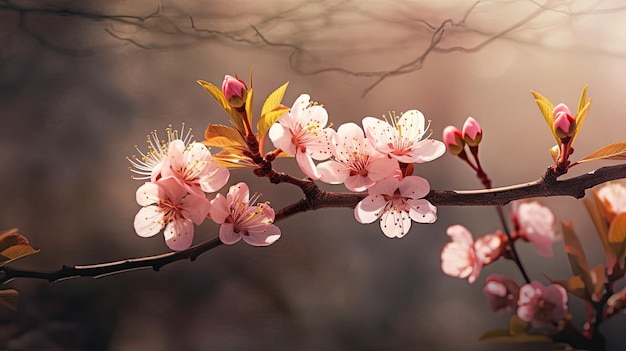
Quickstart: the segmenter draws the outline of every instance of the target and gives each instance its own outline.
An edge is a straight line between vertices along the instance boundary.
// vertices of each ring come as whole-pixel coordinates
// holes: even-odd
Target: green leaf
[[[230,116],[236,128],[241,131],[245,131],[243,120],[240,114],[234,109],[230,105],[226,99],[223,93],[219,88],[208,82],[201,80],[196,81],[215,99],[218,103]],[[251,99],[251,90],[248,98]]]
[[[17,290],[11,289],[6,289],[4,290],[0,290],[0,305],[2,305],[10,309],[15,311],[18,310],[19,304],[19,293]]]
[[[289,83],[288,81],[271,93],[265,101],[262,107],[261,113],[261,117],[272,111],[281,104],[282,100]]]
[[[248,122],[247,120],[249,127],[250,125],[250,129],[252,125],[253,107],[253,91],[252,87],[249,88],[246,100],[245,109],[247,116]]]
[[[22,235],[18,233],[16,228],[0,233],[0,267],[5,265],[20,258],[39,252],[39,251],[30,246],[29,241]]]
[[[257,128],[259,139],[263,138],[269,129],[289,108],[280,104],[289,83],[287,82],[271,93],[265,101],[262,107],[260,119],[257,124]]]
[[[572,137],[570,144],[573,144],[583,125],[588,114],[591,102],[591,98],[589,98],[587,102],[581,110],[579,110],[576,116],[576,128]]]
[[[615,253],[617,260],[620,260],[626,256],[626,213],[620,213],[611,223],[609,228],[608,239],[610,245]]]
[[[539,93],[531,90],[531,94],[533,95],[538,106],[556,141],[559,146],[561,145],[561,140],[556,134],[554,127],[554,114],[553,116],[554,105],[550,102],[551,101]]]
[[[587,99],[586,97],[586,93],[588,88],[588,84],[586,84],[583,89],[581,95],[578,106],[577,111],[581,111],[590,99]]]
[[[596,151],[591,154],[584,157],[576,163],[580,163],[598,160],[626,160],[626,142],[618,142],[603,147]]]
[[[245,142],[243,138],[239,132],[235,129],[227,126],[215,124],[209,124],[205,132],[205,139],[204,144],[206,145],[220,147],[222,148],[227,147],[240,146],[245,147]]]
[[[509,329],[497,329],[488,331],[482,334],[479,338],[480,341],[489,341],[496,342],[515,343],[540,342],[548,342],[552,341],[549,337],[544,335],[530,334],[528,332],[528,323],[522,321],[514,314],[509,321]]]

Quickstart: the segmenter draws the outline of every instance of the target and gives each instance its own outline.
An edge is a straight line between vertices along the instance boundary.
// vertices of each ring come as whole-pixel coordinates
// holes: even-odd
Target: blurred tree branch
[[[582,198],[586,190],[606,182],[626,178],[626,164],[603,167],[586,174],[563,180],[558,180],[544,176],[533,182],[506,187],[484,190],[466,191],[444,190],[431,190],[426,199],[436,206],[483,206],[504,205],[514,200],[538,197],[567,196]],[[26,278],[39,279],[55,282],[66,279],[80,277],[100,277],[133,270],[151,268],[156,271],[171,263],[187,259],[193,261],[200,255],[222,245],[217,237],[191,247],[186,250],[145,257],[98,264],[77,266],[64,265],[60,269],[53,271],[23,270],[5,266],[0,269],[0,283],[5,283],[16,278]],[[365,198],[367,194],[330,192],[319,189],[312,180],[297,180],[283,173],[277,173],[277,177],[273,183],[287,182],[302,189],[306,197],[276,212],[275,222],[279,222],[299,213],[324,208],[354,208],[358,202]],[[277,181],[281,177],[285,177],[285,181]]]

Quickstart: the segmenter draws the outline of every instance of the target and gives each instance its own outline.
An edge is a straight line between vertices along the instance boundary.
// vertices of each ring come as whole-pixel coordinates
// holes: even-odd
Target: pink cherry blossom
[[[468,117],[465,122],[462,128],[462,136],[466,143],[470,146],[477,146],[480,142],[482,138],[482,130],[478,122],[472,117]]]
[[[168,152],[169,147],[172,141],[179,140],[186,146],[190,144],[193,138],[190,128],[185,131],[185,125],[183,122],[180,132],[173,129],[171,125],[166,129],[167,137],[167,141],[161,140],[158,135],[156,130],[152,131],[147,137],[147,146],[148,150],[144,153],[136,145],[135,147],[140,156],[133,155],[132,157],[126,157],[131,164],[130,171],[135,174],[132,179],[144,180],[148,179],[153,182],[161,178],[161,171]]]
[[[392,238],[396,237],[401,238],[408,232],[411,226],[411,220],[421,223],[433,223],[436,219],[436,207],[423,198],[429,193],[430,187],[426,179],[416,176],[409,176],[400,180],[396,178],[384,178],[368,189],[368,196],[358,203],[354,211],[356,220],[361,223],[371,223],[380,218],[380,225],[383,232],[386,236]]]
[[[144,237],[150,237],[156,234],[164,228],[165,241],[168,247],[177,251],[189,248],[193,240],[194,230],[193,224],[202,224],[210,210],[210,203],[205,195],[191,194],[173,177],[166,177],[154,182],[148,182],[137,189],[136,198],[139,205],[144,206],[135,216],[134,227],[138,235]]]
[[[447,234],[451,237],[452,241],[444,246],[441,255],[442,265],[442,269],[444,273],[450,276],[463,279],[468,278],[468,281],[471,285],[479,275],[483,266],[496,260],[501,256],[504,242],[504,234],[500,232],[485,235],[474,241],[472,233],[468,229],[461,225],[452,225],[447,230]]]
[[[614,215],[617,215],[626,212],[626,187],[619,183],[613,182],[609,182],[602,186],[596,193],[599,199],[603,202],[608,204],[610,208]]]
[[[499,312],[517,310],[517,302],[519,294],[519,287],[515,281],[505,275],[499,274],[492,274],[487,276],[485,285],[483,288],[483,292],[487,300],[491,310],[495,312]]]
[[[550,209],[542,205],[536,201],[512,201],[512,217],[519,235],[524,239],[532,243],[536,250],[541,256],[549,258],[553,256],[552,245],[556,239],[555,226],[555,219],[554,215]]]
[[[302,171],[309,177],[316,180],[321,178],[314,163],[313,159],[320,161],[329,159],[332,155],[330,151],[330,140],[331,134],[335,132],[330,128],[325,128],[328,121],[328,115],[326,110],[322,106],[310,102],[310,97],[306,94],[302,94],[294,103],[290,111],[281,117],[278,122],[271,126],[268,134],[275,147],[295,156],[298,164]]]
[[[262,203],[254,204],[259,196],[254,196],[250,199],[248,185],[241,182],[230,187],[229,191],[226,197],[219,194],[212,200],[211,205],[210,217],[217,223],[221,224],[219,232],[219,237],[222,242],[229,245],[234,244],[242,239],[249,244],[255,246],[266,246],[271,244],[280,238],[281,232],[279,228],[272,223],[274,219],[274,211],[268,204]]]
[[[426,125],[424,116],[419,110],[409,110],[399,117],[393,112],[387,121],[372,117],[366,117],[361,121],[368,139],[377,150],[392,157],[403,163],[421,163],[431,161],[439,157],[444,154],[446,150],[445,145],[440,141],[429,139],[426,134],[431,124]]]
[[[347,123],[340,126],[337,131],[331,138],[331,149],[334,159],[317,165],[321,181],[332,184],[337,184],[344,183],[349,190],[358,192],[366,190],[376,182],[386,177],[392,176],[399,167],[398,162],[375,150],[364,136],[363,130],[357,125],[353,123]]]
[[[532,327],[539,328],[543,326],[547,323],[557,322],[563,319],[567,314],[567,292],[562,286],[554,284],[544,287],[540,282],[534,281],[529,284],[526,284],[521,287],[519,293],[517,315],[522,321],[530,322]]]
[[[183,141],[178,139],[170,142],[165,160],[161,172],[163,177],[173,177],[186,187],[187,191],[191,193],[195,193],[199,195],[203,192],[215,192],[222,188],[228,181],[230,174],[227,168],[219,166],[217,162],[212,160],[212,156],[209,150],[204,144],[197,142],[193,142],[186,146]]]
[[[483,265],[481,261],[477,256],[474,246],[474,240],[470,231],[462,225],[452,225],[447,230],[447,235],[451,237],[452,241],[444,246],[441,254],[442,268],[443,272],[450,276],[463,279],[468,278],[468,281],[471,285],[479,275]]]

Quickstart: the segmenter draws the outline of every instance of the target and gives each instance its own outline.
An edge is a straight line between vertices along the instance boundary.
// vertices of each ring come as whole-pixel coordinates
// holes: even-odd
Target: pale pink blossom
[[[197,142],[193,142],[186,146],[183,141],[178,139],[170,142],[165,160],[161,172],[163,177],[173,177],[186,187],[188,192],[200,195],[204,192],[215,192],[222,188],[228,181],[230,174],[227,168],[218,165],[217,161],[214,161],[209,150],[204,144]]]
[[[543,326],[547,323],[557,322],[563,319],[567,314],[567,292],[561,285],[553,284],[545,287],[540,282],[534,281],[529,284],[525,284],[520,288],[518,301],[517,316],[523,321],[530,322],[532,327],[539,328]]]
[[[614,215],[617,215],[626,212],[626,188],[621,184],[614,182],[609,182],[602,186],[596,193],[599,199],[603,202],[608,204],[610,208]]]
[[[550,209],[542,205],[536,201],[512,201],[512,216],[519,234],[523,239],[532,243],[536,250],[541,256],[549,258],[553,256],[552,245],[556,239],[555,224],[555,219],[554,215]]]
[[[302,171],[309,177],[316,180],[320,178],[319,174],[313,160],[323,161],[329,159],[332,155],[330,151],[330,140],[331,134],[335,132],[330,128],[325,128],[328,121],[328,114],[324,107],[310,102],[310,97],[306,94],[302,94],[294,103],[290,111],[282,116],[269,130],[269,136],[275,147],[295,156],[297,162]]]
[[[487,276],[485,285],[483,288],[483,292],[488,302],[490,309],[495,312],[510,311],[517,310],[517,302],[520,288],[516,282],[507,276],[500,274],[492,274]]]
[[[477,256],[474,246],[474,240],[470,231],[462,225],[454,225],[447,228],[447,234],[453,241],[446,244],[441,252],[442,269],[444,273],[450,276],[463,279],[468,278],[468,281],[471,285],[479,275],[483,265],[481,260]]]
[[[562,139],[564,138],[573,136],[576,128],[576,122],[575,118],[571,116],[569,108],[564,104],[561,103],[554,107],[553,112],[554,119],[553,122],[553,126],[554,130],[558,137]]]
[[[447,234],[453,241],[446,244],[441,252],[442,269],[444,273],[450,276],[463,279],[468,278],[468,282],[472,284],[480,274],[482,267],[496,260],[501,256],[504,242],[504,235],[500,232],[485,235],[474,241],[472,233],[468,229],[461,225],[452,225],[447,230]]]
[[[162,177],[161,172],[165,160],[167,155],[170,144],[175,140],[179,140],[186,146],[192,142],[193,136],[190,129],[185,130],[185,125],[183,122],[180,132],[173,129],[171,125],[166,129],[167,140],[161,140],[158,135],[156,130],[152,131],[147,137],[147,151],[143,152],[136,145],[135,147],[140,156],[133,155],[132,157],[126,157],[131,164],[130,171],[135,174],[132,179],[143,180],[149,180],[154,182]]]
[[[377,150],[394,158],[403,163],[421,163],[431,161],[439,157],[445,153],[446,149],[445,144],[440,141],[429,139],[430,134],[426,135],[429,131],[430,121],[427,125],[423,114],[417,110],[409,110],[399,117],[393,113],[389,116],[389,120],[382,120],[372,117],[366,117],[361,121],[368,139]]]
[[[267,203],[255,203],[259,196],[254,196],[250,199],[248,185],[241,182],[230,187],[229,191],[226,197],[219,194],[212,200],[211,207],[210,216],[212,220],[221,225],[219,231],[219,237],[222,242],[229,245],[234,244],[242,239],[247,243],[254,246],[266,246],[271,244],[278,240],[281,234],[280,230],[276,225],[272,224],[275,216],[274,210]]]
[[[465,142],[463,138],[461,130],[453,126],[447,126],[443,131],[443,137],[442,139],[448,150],[448,151],[454,155],[458,155],[464,150]]]
[[[173,177],[166,177],[154,182],[148,182],[137,189],[136,198],[139,205],[144,206],[135,216],[134,227],[138,235],[144,237],[150,237],[156,234],[164,228],[165,241],[168,247],[177,251],[189,248],[193,240],[194,230],[194,224],[202,224],[210,210],[210,203],[205,195],[191,194]]]
[[[362,129],[357,125],[353,123],[347,123],[341,125],[331,138],[331,149],[333,156],[333,160],[326,161],[317,165],[321,181],[332,184],[337,184],[344,183],[349,190],[358,192],[366,190],[376,182],[384,178],[392,176],[399,167],[398,162],[375,150],[367,140]]]
[[[465,122],[462,128],[462,136],[466,143],[470,146],[477,146],[480,142],[482,138],[482,130],[478,122],[472,117],[468,117]]]
[[[396,237],[401,238],[408,232],[411,226],[411,220],[421,223],[433,223],[436,219],[436,207],[423,198],[429,193],[430,187],[426,179],[416,176],[409,176],[400,180],[396,178],[385,178],[368,189],[368,196],[358,203],[354,211],[356,220],[361,223],[371,223],[380,218],[380,227],[386,236],[392,238]]]

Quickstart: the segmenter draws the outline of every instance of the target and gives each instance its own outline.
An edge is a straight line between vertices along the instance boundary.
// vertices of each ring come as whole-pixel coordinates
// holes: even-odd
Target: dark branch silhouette
[[[626,164],[603,167],[583,175],[564,180],[558,180],[545,176],[533,182],[506,187],[484,190],[466,191],[444,190],[431,190],[426,199],[436,206],[485,206],[504,205],[514,200],[538,197],[567,196],[582,198],[586,190],[606,182],[626,178]],[[54,271],[25,270],[9,267],[0,268],[0,283],[5,283],[16,278],[25,278],[40,279],[54,282],[77,277],[100,277],[133,270],[151,268],[156,271],[168,264],[187,259],[193,261],[200,255],[222,245],[218,238],[213,238],[185,250],[146,257],[129,259],[99,264],[76,266],[65,265]],[[274,183],[286,182],[297,186],[302,189],[306,197],[276,212],[275,222],[280,222],[298,213],[325,208],[354,208],[367,194],[328,192],[318,188],[313,181],[297,179],[283,173],[277,173]]]

